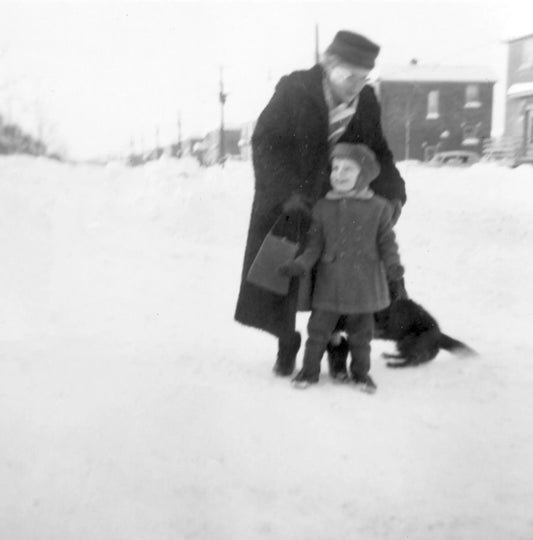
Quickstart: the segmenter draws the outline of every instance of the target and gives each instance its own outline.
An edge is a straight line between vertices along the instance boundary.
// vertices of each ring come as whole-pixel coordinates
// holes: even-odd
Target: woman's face
[[[371,70],[353,66],[349,64],[338,62],[330,67],[328,71],[328,78],[333,93],[336,99],[340,102],[349,103],[358,96],[364,86],[369,81],[368,76]]]
[[[330,178],[331,184],[334,190],[343,193],[349,192],[355,188],[361,169],[359,163],[350,159],[334,157],[332,161],[332,169]]]

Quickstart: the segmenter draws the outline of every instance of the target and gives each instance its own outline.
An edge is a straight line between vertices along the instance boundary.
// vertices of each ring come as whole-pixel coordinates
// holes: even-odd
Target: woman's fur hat
[[[373,69],[375,65],[375,61],[381,48],[376,44],[364,36],[353,32],[342,30],[336,34],[332,42],[327,49],[326,53],[337,56],[346,62],[354,66],[369,69]]]

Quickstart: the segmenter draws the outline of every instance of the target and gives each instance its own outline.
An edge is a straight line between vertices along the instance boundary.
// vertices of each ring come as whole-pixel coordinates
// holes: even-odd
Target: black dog
[[[423,307],[412,300],[404,298],[394,300],[388,308],[375,314],[375,338],[395,341],[398,354],[383,354],[386,358],[395,359],[395,362],[387,362],[388,367],[401,367],[414,366],[428,362],[435,358],[441,349],[460,355],[475,355],[474,351],[463,343],[445,334],[441,331],[437,322]]]
[[[403,280],[397,284],[391,284],[391,295],[392,301],[389,307],[375,314],[375,338],[395,341],[398,354],[383,354],[385,358],[394,359],[394,362],[387,362],[387,366],[392,368],[414,366],[428,362],[435,358],[441,349],[446,350],[454,354],[466,356],[477,354],[473,350],[463,343],[441,332],[437,321],[423,307],[407,297]],[[338,346],[328,345],[327,353],[329,372],[332,377],[342,379],[347,377],[346,361],[349,351],[348,342],[344,338]],[[342,323],[335,330],[343,330]]]

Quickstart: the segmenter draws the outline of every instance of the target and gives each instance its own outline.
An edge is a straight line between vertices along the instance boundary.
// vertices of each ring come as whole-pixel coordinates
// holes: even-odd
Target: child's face
[[[356,185],[361,169],[360,165],[355,161],[346,158],[334,157],[332,161],[332,169],[330,178],[331,184],[334,190],[340,192],[347,192],[353,190]]]

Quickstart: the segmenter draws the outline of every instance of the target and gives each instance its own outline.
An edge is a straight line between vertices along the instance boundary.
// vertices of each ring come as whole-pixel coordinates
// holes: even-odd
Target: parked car
[[[428,165],[436,167],[445,166],[470,166],[479,161],[480,157],[476,152],[457,150],[451,150],[453,151],[437,152],[430,161],[427,161]]]

